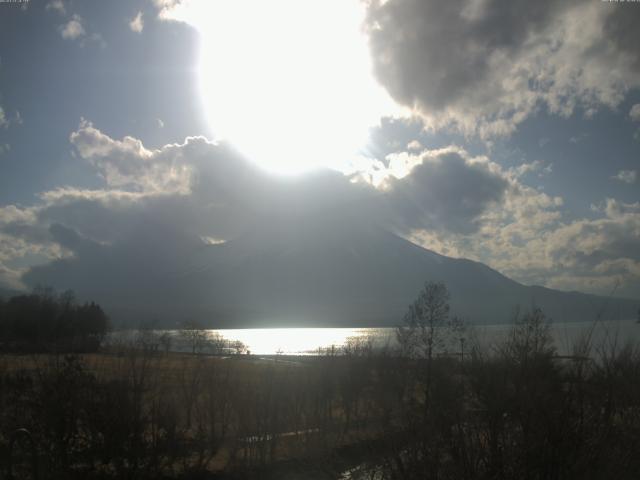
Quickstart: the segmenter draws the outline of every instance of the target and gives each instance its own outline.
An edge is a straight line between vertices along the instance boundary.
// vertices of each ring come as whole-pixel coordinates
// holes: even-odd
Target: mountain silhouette
[[[555,321],[593,320],[598,317],[624,319],[635,318],[638,301],[559,291],[537,286],[525,286],[478,262],[444,256],[414,244],[382,228],[357,219],[329,214],[275,220],[270,224],[223,243],[207,244],[190,240],[181,243],[185,248],[158,250],[153,238],[143,238],[138,249],[93,244],[83,247],[87,254],[32,269],[25,277],[28,283],[75,289],[80,298],[94,300],[103,305],[116,324],[135,325],[147,320],[157,320],[160,325],[173,326],[186,320],[195,320],[207,326],[221,328],[242,327],[329,326],[359,327],[397,325],[427,280],[444,282],[451,295],[452,313],[471,323],[499,323],[511,321],[516,310],[538,306]],[[167,259],[161,265],[157,258]]]
[[[509,321],[517,310],[538,306],[556,321],[594,320],[598,315],[620,318],[632,318],[638,302],[554,290],[537,286],[525,286],[478,262],[447,257],[421,247],[377,226],[344,223],[333,225],[303,221],[294,225],[282,224],[248,234],[226,243],[208,246],[194,256],[189,267],[177,275],[182,286],[179,295],[200,311],[207,312],[223,326],[389,326],[398,324],[426,281],[439,281],[445,283],[451,295],[452,312],[471,323],[497,323]]]

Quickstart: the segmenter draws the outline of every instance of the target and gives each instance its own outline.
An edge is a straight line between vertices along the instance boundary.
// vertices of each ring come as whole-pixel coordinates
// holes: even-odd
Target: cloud
[[[516,167],[513,167],[509,170],[517,177],[521,177],[531,173],[538,173],[538,177],[543,177],[543,176],[551,173],[553,169],[553,165],[549,164],[545,165],[544,161],[538,160],[534,160],[534,161],[522,164]]]
[[[32,263],[41,263],[53,260],[61,254],[60,246],[52,242],[50,238],[42,233],[42,228],[38,226],[37,213],[38,207],[19,207],[12,205],[0,207],[0,285],[10,288],[24,288],[25,286],[20,277],[26,272],[29,264],[24,261],[28,260]]]
[[[29,282],[54,280],[44,272],[55,272],[63,278],[64,269],[86,268],[100,259],[127,271],[137,265],[132,251],[149,249],[157,253],[156,265],[170,270],[175,261],[202,245],[205,239],[227,240],[254,229],[260,230],[272,224],[291,225],[304,218],[318,218],[322,225],[335,225],[355,219],[382,223],[404,231],[414,226],[464,230],[475,230],[478,216],[491,201],[502,194],[489,192],[495,186],[502,190],[505,181],[484,160],[471,158],[462,150],[426,151],[407,160],[411,164],[400,177],[399,158],[389,159],[392,169],[385,174],[385,183],[378,188],[356,177],[329,170],[322,170],[294,179],[269,175],[249,162],[228,145],[209,141],[201,137],[187,138],[183,144],[169,144],[154,150],[147,149],[140,140],[130,137],[114,140],[87,121],[83,119],[69,139],[79,160],[90,164],[104,180],[103,189],[89,190],[65,187],[40,194],[41,203],[28,209],[13,207],[0,212],[0,231],[27,244],[50,260],[59,256],[50,269],[39,267],[28,278]],[[25,256],[28,251],[7,253],[7,258]],[[421,193],[421,182],[430,190]],[[444,190],[438,183],[451,183]],[[451,217],[453,213],[460,216],[455,222]]]
[[[140,33],[143,31],[144,26],[143,15],[141,11],[138,11],[138,12],[134,18],[128,22],[129,27],[133,32]]]
[[[15,290],[20,290],[24,288],[24,285],[21,280],[21,276],[24,272],[18,270],[12,269],[0,264],[0,288]]]
[[[376,76],[396,101],[419,112],[430,127],[452,126],[468,133],[476,133],[486,137],[512,133],[524,119],[544,108],[554,115],[569,116],[578,108],[591,115],[601,107],[617,107],[630,89],[640,87],[640,53],[631,46],[640,12],[634,5],[558,0],[525,1],[501,0],[462,0],[447,2],[412,0],[372,0],[368,2],[367,28]]]
[[[72,40],[78,39],[84,37],[86,33],[85,29],[82,23],[83,22],[82,18],[78,14],[74,14],[68,22],[60,27],[60,31],[62,38]]]
[[[420,118],[416,117],[411,118],[393,117],[381,117],[379,124],[370,129],[368,142],[363,154],[370,158],[380,161],[386,165],[388,155],[392,153],[402,152],[406,150],[413,150],[414,152],[422,148],[417,148],[419,143],[417,139],[425,127]]]
[[[424,146],[418,141],[417,140],[413,140],[407,144],[406,149],[411,152],[421,151],[424,150]]]
[[[23,119],[19,111],[15,111],[13,119],[8,118],[2,106],[0,104],[0,128],[8,128],[12,125],[23,125]]]
[[[633,170],[620,170],[617,174],[611,177],[611,178],[627,184],[635,184],[637,180],[637,171]]]
[[[634,104],[630,110],[629,115],[630,116],[631,120],[636,122],[640,121],[640,104]]]
[[[53,10],[59,13],[65,15],[66,11],[64,4],[62,0],[53,0],[49,2],[48,2],[46,6],[46,10]]]
[[[84,120],[70,138],[79,159],[93,165],[106,181],[103,189],[85,190],[68,187],[41,193],[41,203],[28,209],[13,206],[0,213],[0,233],[11,239],[3,265],[10,259],[23,258],[38,250],[45,256],[24,274],[26,285],[51,284],[84,292],[100,290],[126,296],[130,292],[158,286],[161,281],[184,269],[189,260],[213,239],[222,241],[255,229],[259,230],[271,225],[292,225],[300,218],[326,218],[332,223],[336,218],[361,217],[363,208],[359,204],[374,193],[374,188],[353,184],[342,173],[322,171],[297,180],[270,176],[258,169],[225,144],[212,143],[201,137],[187,138],[183,144],[171,144],[157,150],[148,150],[137,140],[130,137],[115,141]],[[188,171],[177,189],[169,178],[173,170]],[[19,251],[14,248],[18,243],[30,246]]]
[[[394,213],[394,217],[402,230],[408,231],[414,228],[430,228],[443,229],[454,232],[469,233],[478,229],[478,223],[481,216],[490,206],[502,199],[509,184],[497,165],[490,163],[485,157],[471,158],[464,150],[453,148],[432,151],[426,151],[419,156],[404,153],[390,155],[389,170],[394,173],[383,183],[382,187]]]
[[[553,288],[582,291],[607,295],[614,291],[619,295],[637,298],[640,287],[640,248],[637,239],[640,234],[640,203],[628,204],[609,198],[597,210],[598,218],[563,221],[558,208],[562,204],[541,193],[530,192],[515,205],[508,194],[505,200],[503,212],[487,215],[487,220],[480,230],[473,235],[454,235],[444,232],[415,231],[413,237],[417,242],[451,255],[469,258],[484,262],[511,277],[527,284],[538,284]]]
[[[86,28],[85,20],[79,14],[73,14],[65,24],[61,25],[58,29],[63,39],[74,41],[78,41],[80,46],[83,47],[89,43],[95,43],[104,48],[106,47],[106,43],[102,36],[98,33],[89,33]]]
[[[90,122],[82,120],[78,129],[70,135],[70,142],[75,148],[79,156],[93,165],[105,180],[109,186],[130,186],[142,191],[179,192],[185,192],[189,179],[189,168],[177,157],[171,155],[172,147],[168,147],[162,151],[150,151],[144,148],[141,141],[128,136],[119,141],[112,139],[95,128]]]
[[[570,137],[569,139],[570,143],[577,144],[587,139],[588,138],[588,134],[584,133],[581,133]]]
[[[110,137],[96,128],[88,121],[82,120],[77,130],[71,133],[70,142],[74,147],[77,157],[93,166],[106,183],[104,189],[92,191],[66,188],[43,193],[42,199],[53,206],[63,204],[67,206],[79,202],[89,202],[107,205],[116,202],[119,211],[123,211],[123,205],[128,204],[140,206],[160,201],[173,203],[174,207],[181,209],[181,219],[191,218],[197,225],[208,224],[207,229],[198,232],[198,236],[227,238],[276,216],[303,215],[315,211],[330,209],[341,203],[344,208],[350,203],[356,203],[364,190],[373,196],[374,188],[364,185],[356,185],[340,173],[328,170],[316,172],[297,179],[272,176],[256,167],[227,144],[212,142],[202,137],[188,137],[183,144],[169,144],[157,150],[146,149],[140,140],[127,136],[119,140]]]
[[[572,288],[581,288],[594,291],[593,286],[607,285],[609,289],[620,284],[628,294],[637,296],[638,287],[640,287],[640,246],[637,241],[640,231],[640,204],[627,204],[607,198],[602,217],[595,220],[579,220],[563,226],[548,235],[549,247],[549,254],[560,271],[557,278],[550,278],[550,286],[562,286],[564,275],[561,271],[570,272],[570,276],[577,280]]]
[[[158,17],[163,18],[170,14],[173,9],[180,4],[182,0],[153,0],[153,4],[158,10]]]
[[[48,284],[85,291],[108,291],[128,298],[143,289],[162,291],[164,281],[190,268],[199,268],[198,253],[213,241],[222,242],[257,231],[276,228],[285,231],[301,221],[315,220],[319,232],[358,221],[378,223],[441,253],[482,261],[519,281],[604,293],[614,281],[622,285],[620,292],[629,292],[640,283],[637,271],[640,256],[637,239],[640,234],[640,206],[609,199],[595,210],[596,219],[564,220],[562,200],[521,183],[520,177],[528,172],[544,169],[543,163],[506,169],[483,156],[475,157],[459,147],[398,151],[388,154],[384,164],[380,161],[378,183],[372,183],[367,175],[322,170],[297,178],[271,176],[253,165],[230,146],[195,136],[157,149],[147,149],[140,140],[127,136],[115,140],[84,119],[70,137],[78,161],[89,163],[104,180],[102,188],[88,190],[69,186],[43,192],[34,206],[0,206],[0,267],[7,283]]]

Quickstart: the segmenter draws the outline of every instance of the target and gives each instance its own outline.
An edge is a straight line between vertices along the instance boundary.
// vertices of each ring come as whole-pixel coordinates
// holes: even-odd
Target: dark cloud
[[[412,169],[409,175],[399,179],[393,179],[389,181],[388,197],[395,214],[394,218],[404,230],[417,229],[442,229],[459,233],[471,233],[477,230],[479,217],[493,204],[501,200],[509,186],[508,182],[500,172],[491,171],[487,163],[481,162],[474,162],[464,156],[464,152],[452,151],[444,151],[438,155],[428,154],[424,155],[421,162]]]
[[[446,2],[415,0],[391,0],[381,5],[374,1],[369,10],[368,24],[377,75],[396,100],[406,105],[417,105],[423,108],[440,110],[466,96],[478,94],[473,91],[479,86],[486,87],[485,82],[490,71],[492,55],[499,52],[509,58],[520,49],[530,33],[545,28],[549,20],[573,2],[550,0],[536,2],[507,0],[467,1],[463,0]]]
[[[376,76],[399,103],[419,110],[433,124],[453,123],[465,130],[485,134],[510,133],[516,125],[542,105],[546,105],[550,111],[567,114],[579,103],[591,109],[601,104],[617,106],[625,89],[640,85],[640,80],[628,63],[636,65],[640,58],[636,46],[638,8],[620,9],[595,2],[544,0],[534,2],[516,0],[462,0],[447,2],[415,0],[392,0],[381,2],[373,0],[368,5],[367,27]]]
[[[378,160],[388,166],[387,154],[406,151],[409,145],[417,140],[420,136],[424,127],[423,123],[417,118],[408,119],[404,118],[384,117],[380,119],[380,124],[370,129],[369,139],[367,147],[364,152],[368,157]]]
[[[607,18],[604,24],[604,28],[603,43],[612,42],[616,48],[628,54],[628,59],[635,70],[640,72],[640,55],[638,51],[638,46],[640,43],[640,30],[638,27],[640,20],[640,9],[631,2],[622,2],[614,7],[611,13]]]

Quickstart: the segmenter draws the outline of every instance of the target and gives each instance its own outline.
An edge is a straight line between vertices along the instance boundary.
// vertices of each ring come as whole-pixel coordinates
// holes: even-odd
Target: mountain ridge
[[[451,293],[452,313],[471,323],[501,323],[511,321],[517,308],[524,309],[537,305],[554,321],[592,320],[599,316],[604,304],[610,318],[634,318],[640,301],[596,296],[575,292],[563,292],[539,286],[522,285],[483,263],[467,259],[451,258],[426,249],[379,226],[354,219],[339,221],[320,221],[316,218],[303,217],[274,223],[268,228],[252,231],[226,242],[186,248],[180,253],[169,251],[165,268],[149,263],[143,255],[118,261],[117,253],[105,247],[99,262],[86,265],[76,259],[62,259],[34,271],[41,284],[50,284],[60,289],[74,289],[79,297],[99,302],[118,324],[135,325],[142,321],[157,320],[160,325],[171,327],[187,320],[194,320],[213,328],[324,326],[364,327],[391,326],[398,324],[426,281],[444,282]],[[87,274],[104,270],[105,275],[87,283]]]
[[[527,308],[535,304],[560,321],[572,321],[597,317],[600,304],[606,301],[620,309],[621,315],[630,315],[637,302],[625,299],[611,299],[575,292],[563,292],[539,286],[524,286],[483,263],[467,259],[456,259],[433,252],[379,227],[352,226],[328,231],[307,230],[305,226],[294,232],[258,233],[219,245],[212,245],[207,260],[197,260],[208,265],[196,275],[200,285],[218,285],[217,301],[221,323],[226,324],[223,317],[230,315],[234,326],[245,321],[262,326],[326,325],[331,326],[391,326],[399,323],[408,306],[415,298],[425,281],[443,281],[451,293],[452,312],[474,323],[500,323],[509,321],[517,308]],[[245,320],[238,319],[239,310],[244,310]]]

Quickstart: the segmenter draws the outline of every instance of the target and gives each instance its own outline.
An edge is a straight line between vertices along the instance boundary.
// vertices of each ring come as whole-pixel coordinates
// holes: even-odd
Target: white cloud
[[[128,136],[120,140],[114,140],[98,130],[88,121],[82,120],[78,129],[70,135],[70,141],[74,146],[80,157],[95,166],[110,187],[132,186],[142,191],[157,192],[186,192],[189,183],[190,171],[189,167],[183,163],[179,157],[170,155],[171,145],[162,150],[151,151],[144,148],[141,141]]]
[[[35,257],[41,262],[49,261],[59,257],[62,253],[60,247],[45,236],[38,233],[40,229],[37,225],[37,214],[40,207],[19,207],[14,205],[0,206],[0,285],[9,288],[20,289],[25,287],[20,277],[27,271],[27,264],[23,261],[29,257],[32,261]],[[18,265],[21,261],[22,265]]]
[[[82,18],[78,14],[74,14],[68,22],[60,27],[60,33],[64,39],[74,40],[85,36],[86,32],[84,27],[82,23],[83,22]]]
[[[611,177],[611,178],[627,184],[635,184],[637,180],[637,175],[638,177],[637,171],[633,170],[620,170],[617,174]]]
[[[133,32],[140,33],[142,32],[144,27],[143,14],[141,11],[138,11],[137,15],[131,20],[128,23],[129,27]]]
[[[0,207],[0,225],[6,225],[11,223],[20,222],[24,222],[29,223],[34,221],[35,217],[34,210],[29,208],[20,208],[13,205],[9,205]]]
[[[15,114],[13,118],[8,118],[2,106],[0,106],[0,128],[8,128],[12,125],[22,125],[23,121],[22,117],[19,111],[15,111]]]
[[[640,121],[640,104],[634,104],[630,110],[629,115],[630,118],[634,121]]]
[[[412,140],[406,147],[408,151],[413,152],[418,152],[424,149],[424,148],[420,142],[416,140]]]
[[[524,163],[516,167],[509,169],[515,176],[520,177],[526,175],[530,173],[538,173],[538,176],[541,177],[551,173],[553,168],[552,164],[546,164],[540,160],[535,160],[532,162]]]
[[[66,10],[64,4],[62,0],[53,0],[49,2],[48,2],[46,6],[46,10],[53,10],[61,14],[65,14]]]
[[[154,6],[159,10],[158,17],[163,18],[170,17],[171,12],[174,8],[180,4],[182,0],[153,0]]]
[[[607,199],[603,217],[593,220],[579,220],[564,226],[548,235],[550,253],[559,267],[564,267],[576,277],[582,278],[582,282],[577,285],[587,289],[590,283],[607,279],[611,288],[617,282],[628,289],[629,285],[640,286],[638,271],[640,264],[640,245],[637,241],[640,236],[640,204],[625,204],[612,199]],[[551,279],[551,285],[556,285],[555,281]]]
[[[543,194],[530,191],[516,201],[508,193],[503,209],[494,216],[487,215],[488,220],[476,234],[464,236],[420,231],[414,232],[414,239],[439,251],[484,262],[512,278],[528,284],[538,284],[553,288],[608,294],[615,288],[617,294],[635,297],[640,289],[640,245],[637,241],[640,236],[640,204],[626,204],[609,198],[597,212],[601,215],[595,219],[580,219],[564,223],[558,209],[561,203]]]

